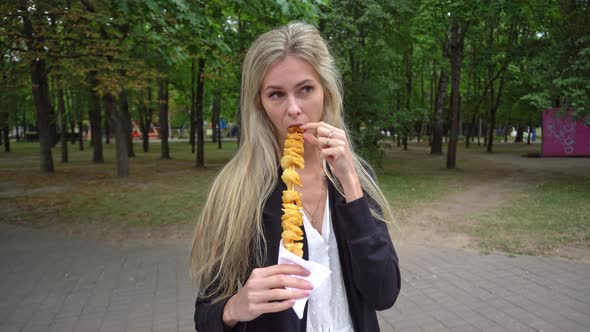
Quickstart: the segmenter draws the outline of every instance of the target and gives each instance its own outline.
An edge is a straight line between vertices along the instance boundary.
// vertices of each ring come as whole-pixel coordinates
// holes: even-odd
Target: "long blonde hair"
[[[191,253],[191,276],[196,284],[200,296],[220,300],[234,294],[247,279],[252,268],[263,264],[265,258],[262,213],[265,203],[277,183],[280,152],[275,129],[263,108],[260,98],[260,87],[269,67],[288,56],[297,56],[309,62],[319,74],[324,90],[324,109],[322,121],[346,131],[342,113],[342,86],[340,76],[326,43],[315,27],[302,22],[294,22],[263,34],[257,38],[248,51],[243,64],[241,88],[241,124],[242,144],[234,157],[227,163],[214,180],[200,218],[196,224]],[[379,188],[353,150],[354,161],[363,189],[378,205],[372,209],[373,215],[382,220],[392,220],[392,215],[387,201]],[[342,195],[343,190],[339,183],[324,166],[324,172]]]

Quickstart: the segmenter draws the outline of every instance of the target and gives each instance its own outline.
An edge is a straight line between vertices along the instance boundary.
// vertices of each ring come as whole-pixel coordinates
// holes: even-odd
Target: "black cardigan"
[[[380,331],[375,310],[384,310],[392,307],[399,293],[400,287],[400,273],[397,256],[385,223],[372,217],[369,206],[372,202],[368,200],[366,195],[352,202],[347,203],[330,182],[328,188],[331,215],[334,232],[338,246],[340,260],[349,309],[355,332],[369,332]],[[267,248],[267,258],[263,266],[275,265],[277,261],[282,228],[280,224],[282,191],[287,188],[280,180],[266,203],[263,213],[263,221]],[[292,309],[276,313],[264,314],[249,322],[238,323],[232,331],[267,331],[304,332],[306,329],[307,305],[304,316],[300,321]],[[222,316],[227,299],[214,303],[206,299],[197,298],[194,317],[196,329],[200,332],[224,332]],[[304,259],[308,258],[307,244],[304,238]]]

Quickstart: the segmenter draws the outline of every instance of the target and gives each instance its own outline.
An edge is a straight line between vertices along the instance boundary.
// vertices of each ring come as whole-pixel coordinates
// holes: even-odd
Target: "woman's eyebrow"
[[[307,84],[315,82],[314,81],[310,79],[306,79],[302,81],[295,85],[297,87]]]
[[[314,80],[310,79],[304,79],[304,80],[296,84],[295,87],[299,87],[306,84],[312,83],[316,82]],[[283,86],[277,85],[268,85],[262,90],[276,89],[278,90],[283,89]]]

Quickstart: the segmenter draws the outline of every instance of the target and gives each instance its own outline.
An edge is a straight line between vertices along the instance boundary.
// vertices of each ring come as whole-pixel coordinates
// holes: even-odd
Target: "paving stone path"
[[[65,237],[47,232],[0,224],[0,332],[137,331],[194,331],[192,318],[194,295],[187,273],[188,249],[187,244],[169,245],[113,246],[89,240]],[[590,331],[590,264],[553,258],[520,256],[511,258],[501,255],[483,255],[473,251],[405,244],[398,247],[403,273],[402,293],[393,309],[378,313],[383,331]]]

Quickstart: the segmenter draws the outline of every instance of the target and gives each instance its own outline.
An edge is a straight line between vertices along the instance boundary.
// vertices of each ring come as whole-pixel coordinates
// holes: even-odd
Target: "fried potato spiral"
[[[300,177],[295,168],[304,169],[304,163],[303,154],[304,150],[303,145],[303,130],[297,127],[290,127],[284,145],[284,153],[280,162],[283,172],[281,179],[286,184],[288,189],[284,191],[282,196],[283,208],[283,215],[281,218],[281,224],[283,231],[281,235],[285,248],[299,257],[303,256],[303,239],[303,232],[301,228],[303,224],[301,194],[294,189],[294,185],[302,186],[300,181]]]

